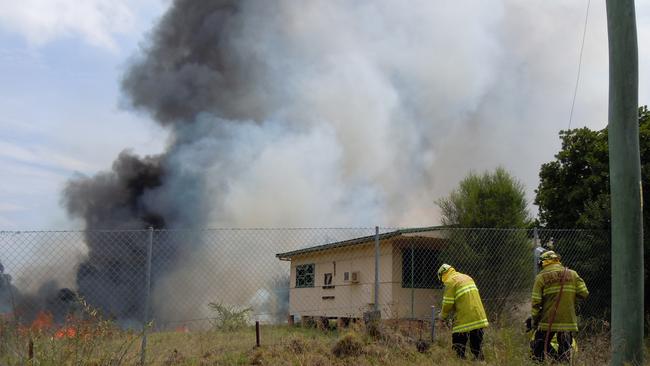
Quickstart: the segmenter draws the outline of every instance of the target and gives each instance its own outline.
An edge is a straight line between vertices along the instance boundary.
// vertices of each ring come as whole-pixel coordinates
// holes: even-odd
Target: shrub
[[[252,308],[248,307],[249,308],[240,309],[234,306],[225,305],[219,302],[220,303],[209,303],[209,308],[215,313],[215,317],[211,322],[215,330],[232,331],[241,329],[249,324],[250,314],[253,310]]]

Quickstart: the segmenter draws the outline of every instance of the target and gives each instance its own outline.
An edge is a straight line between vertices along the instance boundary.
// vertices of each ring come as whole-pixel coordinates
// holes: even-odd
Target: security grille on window
[[[301,265],[296,266],[296,288],[303,288],[314,287],[314,270],[315,264],[307,264]]]
[[[332,273],[325,273],[324,276],[323,288],[325,289],[329,289],[334,288],[334,285],[332,285],[332,280],[333,278]]]
[[[436,271],[439,266],[438,251],[428,248],[414,248],[408,247],[402,249],[402,288],[441,288],[444,286],[436,279]]]

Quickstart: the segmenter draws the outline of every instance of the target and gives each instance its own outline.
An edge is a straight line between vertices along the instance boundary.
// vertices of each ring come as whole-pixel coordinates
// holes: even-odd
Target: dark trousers
[[[547,346],[547,351],[550,356],[557,361],[566,362],[570,361],[570,354],[572,346],[572,336],[571,332],[550,332],[549,337],[549,343]],[[537,330],[534,339],[532,346],[533,350],[533,359],[540,362],[544,360],[545,356],[544,352],[546,335],[546,330]],[[557,333],[558,350],[554,350],[550,343],[553,337]]]
[[[468,339],[470,344],[470,349],[472,353],[476,359],[483,360],[483,354],[481,349],[483,338],[484,333],[484,329],[476,329],[468,332],[458,333],[452,333],[452,347],[460,358],[465,358],[466,346]]]

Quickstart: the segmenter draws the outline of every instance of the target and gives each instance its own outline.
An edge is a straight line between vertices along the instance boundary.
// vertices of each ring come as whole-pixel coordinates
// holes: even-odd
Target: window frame
[[[402,247],[400,252],[402,261],[401,287],[408,289],[441,289],[445,286],[437,279],[436,272],[437,268],[440,264],[439,255],[439,250],[426,247],[415,248],[411,246]],[[411,250],[413,253],[413,283],[411,283],[410,272],[411,274]]]
[[[334,279],[333,273],[329,272],[328,273],[324,273],[323,280],[323,284],[322,288],[325,289],[331,289],[335,288],[335,285],[333,283],[333,277]],[[328,281],[328,276],[329,278],[329,284]]]
[[[295,276],[296,280],[295,281],[295,288],[311,288],[315,287],[315,263],[306,263],[308,264],[296,265]]]

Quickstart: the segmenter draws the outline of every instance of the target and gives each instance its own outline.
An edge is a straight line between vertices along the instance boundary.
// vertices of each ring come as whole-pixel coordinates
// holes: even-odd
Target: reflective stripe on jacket
[[[559,263],[547,265],[536,277],[532,295],[532,317],[538,324],[538,329],[544,330],[548,330],[550,319],[555,307],[556,300],[560,292],[562,277],[564,273],[564,267]],[[574,270],[567,270],[564,280],[564,284],[562,288],[562,294],[560,299],[555,317],[551,326],[551,331],[578,331],[577,320],[575,310],[576,297],[584,299],[589,295],[585,282]]]
[[[477,288],[472,278],[466,275],[450,269],[451,273],[446,273],[443,277],[445,288],[443,297],[441,316],[445,320],[453,311],[455,314],[452,331],[454,333],[468,332],[475,329],[484,328],[489,325],[485,311]]]

